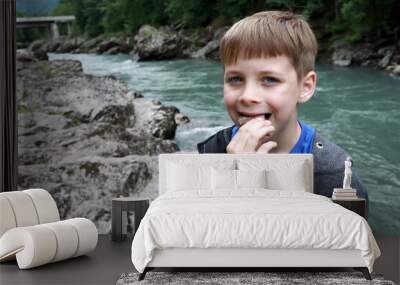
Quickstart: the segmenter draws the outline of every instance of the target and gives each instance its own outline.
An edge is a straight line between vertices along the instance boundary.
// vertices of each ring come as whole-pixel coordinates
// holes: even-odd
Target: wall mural
[[[164,1],[169,8],[164,11],[154,8],[155,1],[143,1],[141,10],[130,8],[124,17],[118,17],[118,5],[111,5],[112,1],[103,1],[109,4],[102,14],[94,2],[72,1],[58,1],[54,10],[38,12],[36,7],[21,2],[17,26],[17,74],[19,189],[42,188],[48,190],[56,201],[63,219],[79,216],[93,220],[101,233],[110,232],[111,199],[120,196],[131,196],[155,198],[158,194],[158,153],[197,152],[196,145],[217,131],[233,124],[226,111],[223,99],[223,68],[218,59],[219,40],[235,19],[254,11],[255,7],[248,6],[214,7],[227,10],[226,18],[219,18],[217,13],[206,10],[199,1],[191,1],[198,17],[190,11],[179,11],[179,1]],[[381,33],[381,39],[373,41],[367,37],[362,38],[357,25],[353,25],[349,41],[331,41],[328,35],[344,33],[338,26],[334,33],[315,23],[320,52],[316,68],[318,76],[317,92],[308,103],[300,107],[299,118],[315,127],[319,133],[342,147],[351,155],[353,162],[352,169],[358,174],[370,196],[369,222],[374,231],[385,233],[400,233],[400,180],[398,139],[394,132],[400,127],[399,102],[400,86],[400,49],[392,34]],[[39,28],[32,22],[23,26],[23,18],[44,15],[48,17],[75,16],[69,25],[55,17],[53,27]],[[341,16],[349,23],[353,20],[343,11]],[[317,12],[308,7],[304,14],[312,15]],[[149,17],[138,18],[138,10]],[[321,6],[327,14],[330,7]],[[51,33],[57,25],[58,34]],[[327,18],[335,24],[330,13]],[[273,7],[279,7],[280,0],[275,3]],[[387,25],[394,25],[388,17]],[[372,27],[366,33],[376,31]]]

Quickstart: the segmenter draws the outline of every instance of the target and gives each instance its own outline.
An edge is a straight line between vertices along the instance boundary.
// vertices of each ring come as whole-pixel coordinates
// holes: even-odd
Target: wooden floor
[[[131,239],[127,239],[125,242],[117,243],[111,241],[110,236],[106,235],[100,235],[98,245],[95,251],[87,256],[83,256],[27,270],[19,270],[15,261],[0,264],[0,285],[33,284],[115,284],[122,273],[135,271],[130,259]],[[384,274],[385,278],[393,281],[399,285],[400,279],[400,237],[388,237],[375,235],[377,241],[382,252],[382,256],[375,261],[374,272]],[[344,270],[338,268],[338,272]],[[312,269],[304,271],[314,271]],[[333,268],[328,271],[334,271]]]

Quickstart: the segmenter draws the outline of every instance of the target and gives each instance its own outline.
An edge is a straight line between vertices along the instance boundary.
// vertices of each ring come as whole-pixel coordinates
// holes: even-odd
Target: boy
[[[312,96],[316,87],[317,76],[314,70],[315,59],[317,52],[317,44],[314,34],[306,21],[300,16],[290,12],[276,11],[264,11],[245,18],[233,25],[222,38],[220,44],[220,57],[224,67],[224,99],[227,110],[235,125],[220,131],[197,145],[199,153],[312,153],[314,157],[314,193],[330,197],[334,188],[341,188],[343,184],[344,170],[344,163],[348,155],[339,147],[320,136],[314,128],[297,120],[297,111],[298,105],[307,102]],[[369,198],[357,176],[353,174],[352,187],[356,189],[358,197]]]

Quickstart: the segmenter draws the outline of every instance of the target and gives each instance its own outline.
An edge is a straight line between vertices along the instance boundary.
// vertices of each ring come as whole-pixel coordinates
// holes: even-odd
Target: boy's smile
[[[315,75],[314,71],[309,73],[304,79],[298,80],[297,72],[287,57],[282,55],[277,57],[246,59],[239,58],[235,64],[225,65],[224,80],[224,99],[227,110],[232,120],[237,126],[241,126],[256,118],[270,121],[275,130],[268,138],[278,143],[278,150],[285,151],[296,143],[301,131],[297,121],[297,104],[307,101],[311,97],[315,87],[315,77],[310,81],[306,79],[312,72],[314,77]],[[303,95],[310,93],[311,89],[311,96]]]

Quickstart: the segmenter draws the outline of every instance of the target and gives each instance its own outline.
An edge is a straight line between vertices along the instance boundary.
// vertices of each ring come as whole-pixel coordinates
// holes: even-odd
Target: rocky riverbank
[[[200,31],[192,32],[181,30],[176,30],[169,26],[165,26],[157,28],[147,25],[143,25],[139,30],[137,34],[129,38],[100,36],[90,39],[61,37],[54,40],[38,40],[31,43],[28,48],[30,51],[34,52],[37,57],[45,58],[47,52],[62,53],[89,53],[106,54],[129,53],[138,61],[183,58],[201,58],[218,59],[218,47],[219,41],[222,36],[229,27],[225,27],[213,30],[209,28]]]
[[[343,41],[336,41],[333,45],[331,59],[335,65],[347,67],[348,66],[367,66],[383,70],[395,76],[400,76],[400,39],[397,44],[394,44],[390,41],[384,41],[373,43],[364,43],[351,45]]]
[[[110,227],[111,198],[121,196],[145,196],[153,198],[157,195],[158,164],[157,155],[161,153],[171,153],[179,150],[174,140],[177,124],[186,122],[188,118],[179,113],[177,108],[170,106],[163,106],[160,102],[147,100],[139,92],[128,90],[126,86],[112,76],[94,76],[82,73],[81,62],[70,60],[57,60],[53,61],[41,60],[29,53],[17,54],[17,81],[19,185],[19,189],[36,188],[43,188],[49,191],[56,200],[62,219],[74,217],[86,217],[95,222],[101,234],[108,232]]]
[[[155,60],[185,58],[204,58],[218,60],[218,53],[219,41],[229,26],[216,29],[210,27],[196,31],[178,30],[168,26],[156,28],[148,25],[143,25],[139,30],[137,34],[133,36],[125,38],[120,38],[116,37],[108,38],[101,36],[91,39],[75,38],[71,39],[61,38],[57,40],[50,41],[42,40],[36,41],[30,44],[29,49],[39,56],[45,58],[47,52],[66,53],[92,53],[105,54],[130,53],[135,59],[140,61],[147,60]],[[343,41],[337,41],[332,44],[323,39],[319,39],[320,49],[320,53],[322,57],[327,57],[333,64],[341,66],[367,66],[384,70],[392,75],[400,76],[400,41],[395,39],[383,39],[379,42],[355,44],[351,45]]]

